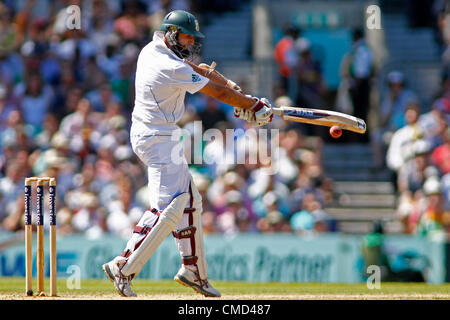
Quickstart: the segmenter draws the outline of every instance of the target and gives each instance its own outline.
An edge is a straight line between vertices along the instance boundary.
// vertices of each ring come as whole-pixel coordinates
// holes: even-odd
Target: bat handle
[[[272,109],[273,113],[281,117],[282,117],[283,113],[283,112],[282,108],[276,107],[272,107]]]

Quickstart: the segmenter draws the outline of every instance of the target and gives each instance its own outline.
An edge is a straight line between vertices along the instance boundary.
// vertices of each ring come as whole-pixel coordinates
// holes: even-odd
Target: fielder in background
[[[143,48],[138,57],[135,85],[136,89],[130,136],[132,147],[136,155],[148,167],[149,204],[152,209],[145,212],[138,223],[122,254],[101,266],[121,296],[136,296],[131,287],[131,280],[136,276],[164,239],[172,232],[181,256],[182,265],[174,279],[181,284],[190,287],[207,297],[218,297],[222,294],[208,282],[207,264],[205,256],[201,222],[202,206],[201,197],[193,181],[184,157],[180,141],[174,141],[172,134],[179,128],[177,124],[185,110],[184,102],[186,92],[193,93],[199,91],[235,107],[235,116],[243,119],[257,126],[269,123],[273,116],[271,105],[266,98],[260,99],[245,95],[235,83],[223,77],[211,66],[204,64],[198,66],[192,63],[193,57],[199,52],[200,46],[197,39],[205,37],[199,31],[197,19],[190,13],[180,10],[175,10],[166,15],[158,31],[154,33],[153,40]]]

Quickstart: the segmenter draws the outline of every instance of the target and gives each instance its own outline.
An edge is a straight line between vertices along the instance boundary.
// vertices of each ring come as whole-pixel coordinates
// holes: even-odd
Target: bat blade
[[[294,107],[290,106],[282,106],[278,108],[273,108],[273,112],[279,116],[284,120],[313,124],[331,127],[337,125],[343,129],[362,134],[366,133],[366,124],[364,120],[350,115],[339,112],[327,110]]]

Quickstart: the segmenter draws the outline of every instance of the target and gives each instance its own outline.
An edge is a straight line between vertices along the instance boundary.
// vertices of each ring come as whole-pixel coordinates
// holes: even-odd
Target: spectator
[[[5,217],[11,215],[15,210],[16,204],[16,200],[23,194],[22,191],[23,187],[22,182],[23,177],[24,179],[24,168],[17,163],[13,163],[7,167],[6,177],[0,178],[0,199],[1,203],[0,214],[0,220]]]
[[[450,33],[449,29],[450,23],[450,9],[447,1],[442,1],[436,3],[438,7],[440,3],[441,8],[438,9],[439,11],[437,18],[437,24],[439,32],[438,36],[439,44],[443,53],[442,56],[444,72],[448,74],[450,71]]]
[[[52,106],[54,99],[54,93],[52,88],[44,83],[40,75],[36,74],[30,74],[25,85],[18,85],[15,89],[15,95],[21,99],[21,109],[25,122],[33,127],[35,134],[41,132],[45,116]]]
[[[363,273],[363,277],[366,278],[370,276],[368,273],[368,267],[372,265],[376,265],[380,268],[380,272],[381,280],[386,280],[390,278],[392,274],[392,270],[389,259],[388,252],[386,248],[385,241],[384,229],[382,224],[380,221],[376,221],[373,227],[373,231],[365,235],[362,242],[361,248],[362,254],[364,261]]]
[[[106,221],[108,229],[112,233],[124,238],[128,238],[144,212],[145,211],[135,199],[135,195],[132,193],[133,187],[130,179],[119,172],[116,179],[115,183],[117,190],[116,200],[109,203],[108,208],[109,213]]]
[[[280,79],[280,84],[285,93],[289,94],[291,97],[290,83],[290,79],[292,75],[292,69],[297,62],[297,54],[295,48],[295,42],[300,34],[300,30],[293,26],[286,26],[283,31],[285,35],[276,43],[274,51],[274,56],[275,60],[278,65],[278,71]]]
[[[122,2],[123,7],[122,9],[122,13],[114,22],[114,31],[122,38],[124,42],[138,41],[142,36],[142,28],[144,23],[147,18],[145,14],[147,10],[147,4],[141,1],[128,1],[126,2]]]
[[[421,203],[423,200],[423,190],[425,181],[430,177],[438,174],[437,170],[433,167],[429,165],[430,146],[423,140],[418,140],[413,145],[414,158],[406,163],[399,171],[398,183],[398,187],[400,194],[398,208],[398,213],[407,233],[414,233],[414,224],[418,222],[414,220],[414,216],[417,215],[417,210],[420,210]]]
[[[440,181],[441,183],[441,188],[444,201],[444,209],[448,211],[450,211],[450,174],[446,173],[448,174],[446,174],[442,176]]]
[[[294,70],[296,71],[298,89],[297,102],[297,106],[303,106],[307,108],[316,108],[319,106],[324,106],[323,98],[326,93],[325,83],[322,74],[321,66],[319,62],[314,60],[311,53],[311,43],[305,38],[299,38],[295,43],[295,47],[299,54],[298,62]]]
[[[426,263],[423,256],[419,256],[411,252],[406,251],[399,254],[386,242],[385,233],[383,225],[380,221],[375,221],[374,224],[373,231],[363,237],[362,246],[362,255],[364,260],[364,264],[362,273],[363,279],[365,279],[370,276],[368,266],[378,266],[380,269],[380,273],[381,281],[421,282],[425,282],[425,271]],[[395,260],[391,262],[393,254],[395,256]]]
[[[217,224],[217,216],[215,212],[211,211],[204,211],[202,215],[202,220],[203,230],[204,234],[218,233],[221,231],[220,230]]]
[[[73,215],[72,211],[68,208],[67,207],[63,207],[57,211],[56,215],[57,223],[56,221],[57,228],[57,232],[62,235],[69,235],[74,233],[75,232],[74,227],[72,221]]]
[[[17,110],[17,107],[9,103],[8,98],[8,90],[6,86],[0,83],[0,133],[2,132],[5,127],[5,125],[7,121],[9,115],[12,110]]]
[[[226,147],[226,131],[230,124],[227,122],[220,122],[216,124],[216,129],[220,130],[220,134],[217,139],[213,138],[208,142],[206,144],[203,150],[204,161],[209,172],[211,172],[213,177],[216,177],[225,173],[229,170],[233,168],[234,164],[230,159],[234,159],[235,155],[235,150],[231,150]]]
[[[122,58],[119,63],[119,72],[117,77],[112,78],[111,83],[112,92],[122,101],[124,101],[125,106],[127,109],[127,111],[131,111],[130,101],[132,101],[132,97],[134,97],[134,82],[132,78],[135,70],[135,63],[133,60]]]
[[[98,53],[96,57],[96,61],[100,69],[107,75],[108,79],[118,77],[119,73],[119,68],[121,57],[120,50],[121,41],[119,37],[115,33],[111,33],[104,39],[105,45],[104,50]]]
[[[37,145],[40,149],[47,149],[51,147],[51,140],[55,133],[58,131],[59,127],[59,121],[57,117],[53,114],[51,113],[46,113],[44,121],[42,127],[42,131],[37,135],[35,140]]]
[[[288,216],[289,213],[287,204],[285,199],[284,199],[275,192],[273,191],[269,191],[261,197],[256,198],[253,202],[253,209],[257,215],[261,218],[262,217],[266,217],[270,212],[275,211],[280,212],[284,216]]]
[[[444,144],[440,145],[434,149],[431,155],[431,162],[436,165],[442,175],[446,175],[446,174],[450,173],[450,126],[447,126],[446,130],[443,132],[443,136]]]
[[[89,99],[93,107],[93,112],[106,112],[108,107],[114,104],[119,105],[121,102],[120,98],[115,94],[113,93],[110,83],[104,82],[97,87],[93,87],[96,89],[87,92],[85,96]]]
[[[311,213],[305,210],[300,211],[293,214],[290,220],[291,226],[295,233],[301,235],[305,235],[312,234],[314,230],[315,225],[314,218]]]
[[[72,222],[75,232],[81,232],[85,233],[87,237],[92,238],[97,238],[104,234],[103,233],[107,232],[106,217],[106,212],[101,208],[99,206],[97,199],[95,195],[91,193],[81,193],[76,201],[78,202],[77,209],[72,219]]]
[[[393,135],[389,145],[386,157],[386,162],[389,169],[391,169],[394,175],[394,187],[397,189],[396,177],[398,172],[405,163],[410,160],[413,154],[413,149],[412,147],[414,142],[423,137],[423,133],[421,129],[418,125],[418,120],[420,112],[417,104],[409,104],[406,110],[405,117],[407,125],[396,131]]]
[[[82,133],[83,129],[94,129],[98,124],[100,120],[100,114],[92,112],[92,107],[88,99],[83,98],[78,102],[76,111],[70,114],[63,118],[60,127],[61,132],[67,136],[71,138],[73,142],[75,138],[81,138]],[[77,151],[80,147],[77,140],[77,144],[73,143],[71,145],[72,150]]]
[[[388,91],[381,103],[380,118],[380,125],[384,130],[392,135],[393,132],[405,126],[405,122],[404,115],[407,107],[410,103],[418,101],[417,97],[414,92],[407,88],[403,73],[396,71],[392,71],[387,75]]]
[[[300,211],[296,212],[291,216],[290,221],[293,230],[297,233],[302,234],[306,234],[326,232],[334,231],[335,228],[333,219],[322,209],[322,205],[317,200],[314,193],[308,193],[302,198],[302,202],[300,207]]]
[[[16,232],[21,230],[24,226],[22,222],[22,218],[25,207],[24,202],[25,202],[23,197],[19,196],[13,202],[8,205],[9,209],[9,214],[4,219],[4,221],[0,215],[0,230],[4,229],[3,230],[11,232]]]
[[[370,101],[371,79],[374,73],[373,53],[366,43],[364,37],[363,31],[360,29],[355,29],[353,32],[353,45],[351,50],[348,54],[348,69],[345,73],[349,79],[349,91],[353,107],[353,115],[367,121],[367,117],[370,105]],[[363,140],[367,139],[368,134],[359,136]]]
[[[76,80],[74,76],[71,72],[65,72],[62,77],[61,85],[57,89],[57,100],[56,105],[58,106],[53,109],[53,112],[60,120],[69,114],[75,111],[79,102],[83,96],[83,92],[80,87],[76,87]]]
[[[443,71],[442,80],[442,86],[440,94],[437,95],[440,96],[445,97],[449,99],[450,99],[450,68],[449,70],[445,70]]]
[[[418,122],[424,133],[424,137],[430,142],[433,148],[434,148],[443,143],[442,136],[443,132],[450,122],[450,99],[443,97],[445,98],[440,98],[435,101],[432,106],[432,110],[420,116]]]
[[[430,145],[424,140],[418,140],[413,143],[411,147],[412,149],[411,153],[412,153],[411,159],[406,161],[404,165],[399,168],[398,175],[398,180],[397,180],[399,192],[407,192],[413,194],[418,191],[422,189],[424,183],[426,178],[426,170],[428,166],[429,162],[429,157],[431,149]]]
[[[226,235],[232,235],[236,234],[239,230],[237,225],[237,221],[238,213],[241,208],[243,200],[240,192],[236,190],[231,190],[224,194],[226,201],[226,207],[224,211],[217,217],[217,221],[219,229],[222,232]]]
[[[14,85],[21,81],[24,69],[24,64],[19,54],[15,51],[19,46],[21,38],[17,29],[13,23],[12,18],[12,11],[4,4],[0,2],[0,30],[2,30],[0,37],[0,81],[8,85]]]
[[[416,234],[431,236],[436,233],[449,232],[450,230],[450,212],[445,210],[443,204],[443,200],[440,182],[436,177],[430,177],[425,184],[424,189],[426,198],[416,229]]]
[[[106,75],[99,67],[96,62],[95,56],[90,56],[86,61],[82,72],[79,72],[81,79],[82,84],[82,88],[84,92],[94,92],[97,90],[108,80]],[[99,110],[96,110],[97,106],[96,104],[94,110],[97,111],[104,111],[104,109],[99,108]]]
[[[18,31],[15,25],[12,20],[13,16],[12,10],[9,7],[2,3],[0,3],[0,28],[2,32],[0,40],[0,50],[6,53],[8,53],[17,48],[17,40]]]
[[[88,33],[88,37],[96,44],[98,54],[104,53],[106,44],[104,40],[112,33],[113,29],[113,25],[114,5],[110,1],[100,0],[92,0],[92,12],[91,16],[89,29]]]

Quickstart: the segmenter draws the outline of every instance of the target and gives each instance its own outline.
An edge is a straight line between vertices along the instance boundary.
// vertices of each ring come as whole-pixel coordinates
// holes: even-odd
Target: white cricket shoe
[[[121,273],[120,268],[121,261],[123,265],[126,260],[114,260],[111,261],[102,265],[103,270],[109,279],[113,282],[116,289],[121,296],[128,297],[134,297],[138,296],[131,290],[131,284],[132,276],[125,276]]]
[[[182,265],[177,274],[175,275],[174,280],[183,285],[187,287],[190,287],[199,293],[204,295],[206,297],[220,297],[221,293],[216,289],[212,287],[209,283],[207,279],[205,280],[200,280],[198,273]]]

